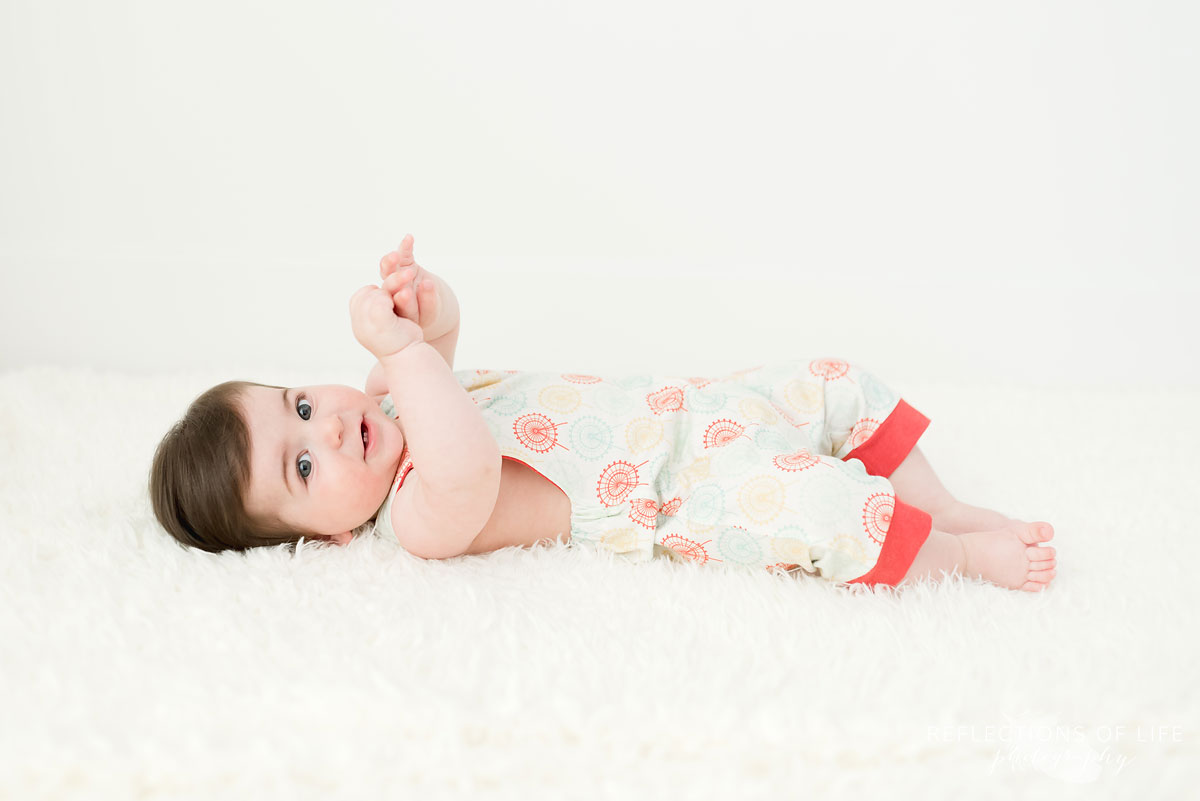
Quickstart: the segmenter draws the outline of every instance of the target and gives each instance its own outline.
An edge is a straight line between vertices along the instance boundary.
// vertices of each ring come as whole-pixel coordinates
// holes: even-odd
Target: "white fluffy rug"
[[[1182,798],[1194,792],[1198,760],[1197,625],[1199,544],[1196,528],[1200,391],[1114,389],[1102,392],[914,383],[893,375],[905,399],[934,420],[920,444],[949,490],[964,500],[1057,526],[1058,577],[1045,594],[1026,594],[959,579],[902,590],[841,589],[819,581],[660,561],[638,566],[579,548],[516,549],[440,562],[416,560],[391,543],[363,538],[344,548],[214,555],[180,549],[155,523],[144,487],[153,448],[196,393],[231,375],[195,374],[148,377],[42,367],[0,374],[0,707],[0,798],[801,798],[840,795],[912,798]],[[280,373],[245,378],[283,384]]]

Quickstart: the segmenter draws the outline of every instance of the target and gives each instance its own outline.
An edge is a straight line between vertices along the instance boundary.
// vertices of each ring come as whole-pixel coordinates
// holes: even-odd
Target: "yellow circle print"
[[[649,450],[658,445],[663,440],[663,427],[661,422],[643,417],[630,421],[626,427],[626,438],[629,450],[633,453],[637,453]]]
[[[745,398],[739,404],[740,416],[750,422],[771,425],[777,421],[779,416],[769,404],[762,400],[755,398]]]
[[[868,559],[865,549],[860,539],[844,534],[835,537],[831,544],[834,549],[848,556],[858,562],[865,563]]]
[[[542,407],[548,410],[563,413],[569,413],[579,408],[582,402],[580,394],[576,389],[563,385],[551,385],[543,388],[538,395],[538,400]]]
[[[763,475],[746,482],[740,489],[738,497],[742,511],[753,521],[759,523],[769,522],[777,517],[784,508],[786,491],[783,483],[774,477]]]
[[[605,532],[600,538],[601,542],[616,553],[624,553],[637,549],[637,534],[633,527],[623,527]]]
[[[680,483],[685,490],[689,490],[697,483],[709,478],[712,474],[710,457],[700,457],[693,461],[690,465],[679,472],[678,477]]]
[[[788,404],[802,412],[809,413],[820,409],[823,401],[822,390],[816,384],[797,379],[790,382],[785,387],[784,396]]]

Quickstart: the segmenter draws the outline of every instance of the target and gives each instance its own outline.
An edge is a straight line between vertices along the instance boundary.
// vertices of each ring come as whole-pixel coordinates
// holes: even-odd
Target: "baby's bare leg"
[[[954,534],[992,530],[1023,522],[1008,517],[998,512],[964,503],[954,498],[942,484],[919,448],[915,446],[889,478],[899,499],[932,515],[934,529]]]
[[[935,529],[930,532],[901,583],[906,583],[926,577],[941,579],[943,571],[985,580],[1008,588],[1029,591],[1043,591],[1056,574],[1055,548],[1041,544],[1053,538],[1053,528],[1048,523],[1040,522],[1030,524],[1018,522],[1011,526],[991,531],[964,532],[959,536]]]

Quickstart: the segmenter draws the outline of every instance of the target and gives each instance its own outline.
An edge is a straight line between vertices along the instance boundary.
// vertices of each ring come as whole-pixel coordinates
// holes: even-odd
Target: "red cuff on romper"
[[[888,477],[906,458],[930,423],[929,419],[900,398],[896,407],[865,442],[846,455],[842,460],[859,459],[863,463],[868,474]]]
[[[896,498],[892,516],[879,556],[873,568],[866,574],[845,583],[870,585],[881,584],[893,586],[903,580],[917,553],[929,535],[932,525],[931,515]]]

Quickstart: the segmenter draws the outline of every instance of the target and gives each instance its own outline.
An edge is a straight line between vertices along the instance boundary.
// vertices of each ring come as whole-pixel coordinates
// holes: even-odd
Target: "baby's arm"
[[[488,428],[478,407],[458,382],[446,362],[429,343],[418,342],[380,360],[403,435],[407,443],[414,467],[392,507],[392,525],[403,548],[422,558],[445,558],[463,554],[491,517],[498,496],[501,472],[501,458],[498,443]]]
[[[430,331],[452,348],[457,339],[458,303],[442,298],[443,282],[418,269],[411,257],[412,235],[402,242],[399,260],[386,255],[380,265],[385,287],[363,287],[350,301],[355,337],[377,357],[387,390],[391,395],[399,425],[414,465],[391,507],[392,526],[402,547],[423,558],[446,558],[464,553],[492,515],[499,490],[501,463],[499,447],[480,411],[451,370],[451,359],[423,338]],[[392,271],[397,260],[401,269]]]

